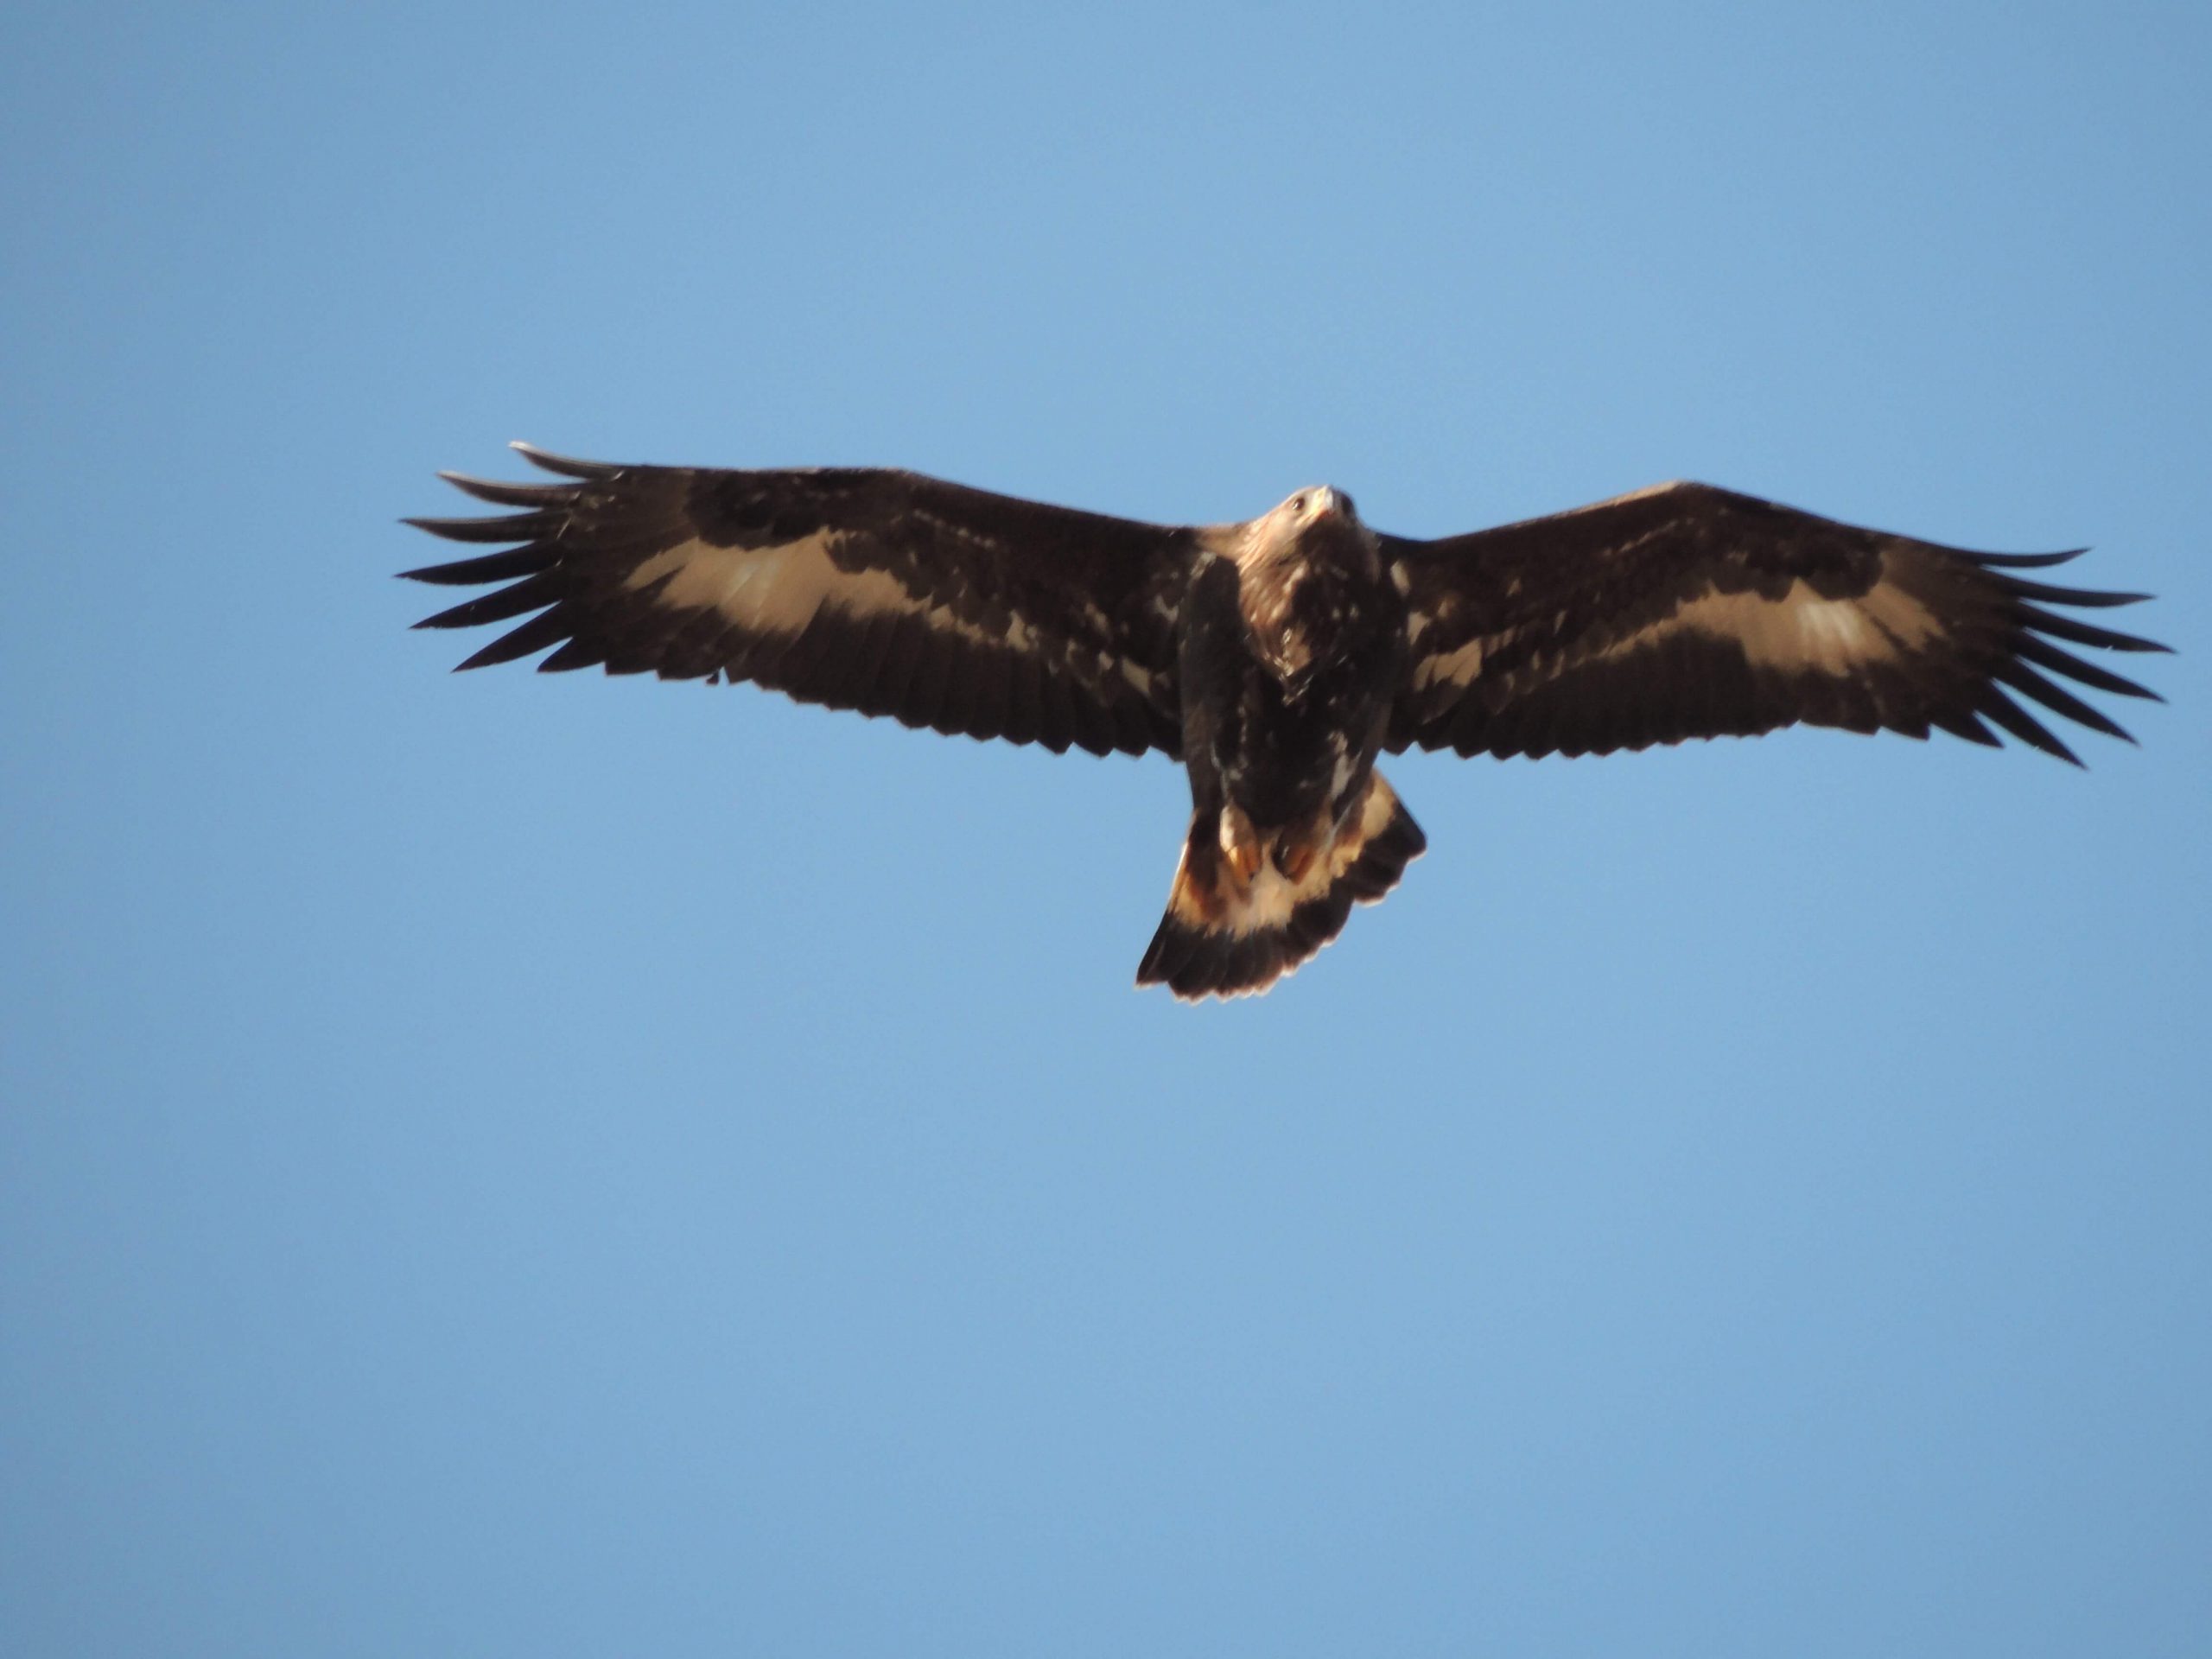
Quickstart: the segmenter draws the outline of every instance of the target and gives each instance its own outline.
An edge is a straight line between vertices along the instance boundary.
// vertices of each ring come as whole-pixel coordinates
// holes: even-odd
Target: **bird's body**
[[[1179,658],[1185,759],[1199,791],[1213,780],[1256,823],[1286,830],[1328,808],[1341,810],[1380,748],[1405,651],[1405,602],[1383,573],[1377,542],[1339,492],[1304,491],[1259,521],[1232,552],[1202,560],[1184,599]]]
[[[1338,490],[1306,489],[1252,521],[1207,527],[1160,527],[1025,501],[882,468],[727,471],[576,462],[523,449],[563,482],[518,486],[447,476],[515,515],[412,521],[447,538],[518,546],[407,574],[437,583],[508,583],[426,620],[442,628],[530,617],[461,665],[470,668],[555,647],[538,666],[740,680],[952,734],[1180,758],[1190,775],[1194,812],[1165,916],[1138,972],[1187,998],[1262,990],[1336,936],[1354,902],[1381,899],[1425,841],[1374,765],[1379,751],[1417,747],[1506,754],[1581,753],[1806,723],[1999,741],[1989,725],[2070,761],[2074,756],[2007,692],[2110,734],[2126,734],[2050,675],[2127,696],[2152,694],[2054,643],[2130,652],[2164,649],[2048,607],[2107,607],[2139,597],[2049,587],[2012,573],[2073,556],[1980,555],[1847,525],[1706,485],[1670,485],[1548,518],[1427,543],[1375,532]]]
[[[1293,965],[1339,929],[1353,898],[1335,855],[1388,861],[1365,884],[1379,898],[1422,844],[1420,832],[1373,773],[1405,657],[1405,603],[1383,571],[1377,542],[1338,491],[1303,491],[1248,527],[1227,550],[1202,557],[1183,599],[1179,658],[1183,754],[1192,786],[1194,814],[1166,912],[1140,969],[1140,982],[1163,981],[1185,994],[1202,994],[1216,974],[1225,985],[1271,982],[1270,963]],[[1389,804],[1377,825],[1359,816],[1374,786]]]

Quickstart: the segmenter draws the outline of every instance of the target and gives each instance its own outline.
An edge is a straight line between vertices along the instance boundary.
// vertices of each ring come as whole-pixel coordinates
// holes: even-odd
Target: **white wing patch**
[[[666,577],[655,602],[676,609],[715,609],[750,633],[795,634],[805,628],[824,605],[856,620],[899,614],[925,618],[931,630],[982,644],[1028,652],[1040,643],[1028,623],[1010,614],[1006,631],[996,633],[957,617],[944,607],[911,594],[896,578],[880,569],[842,569],[830,556],[830,533],[824,531],[790,543],[755,549],[721,547],[695,538],[645,559],[626,577],[626,587],[637,591]]]
[[[626,578],[626,585],[634,591],[666,579],[655,599],[664,607],[680,609],[716,609],[748,632],[794,632],[806,626],[826,600],[857,617],[927,609],[888,574],[874,570],[850,572],[839,569],[829,556],[826,531],[793,542],[760,549],[719,548],[695,537],[643,561]]]
[[[1891,661],[1916,653],[1943,632],[1934,613],[1886,577],[1864,595],[1848,599],[1822,600],[1800,579],[1777,601],[1752,594],[1709,594],[1686,604],[1657,627],[1619,642],[1601,655],[1611,658],[1631,652],[1648,641],[1684,628],[1716,641],[1734,640],[1753,668],[1802,672],[1810,671],[1841,676],[1873,662]]]
[[[1854,598],[1823,600],[1800,579],[1777,601],[1753,594],[1707,594],[1684,603],[1669,615],[1580,658],[1599,663],[1625,658],[1687,630],[1713,641],[1736,643],[1751,668],[1846,676],[1870,664],[1910,658],[1943,637],[1943,626],[1935,613],[1886,575],[1867,594]],[[1411,679],[1417,691],[1440,683],[1470,685],[1480,677],[1485,656],[1516,637],[1510,632],[1475,637],[1452,651],[1421,658]]]

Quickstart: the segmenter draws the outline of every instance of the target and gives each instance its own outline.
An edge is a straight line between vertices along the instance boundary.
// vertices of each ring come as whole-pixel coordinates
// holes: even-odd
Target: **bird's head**
[[[1379,562],[1376,538],[1360,519],[1350,495],[1326,485],[1298,491],[1253,524],[1254,551],[1263,560],[1295,556],[1302,562],[1331,562],[1374,574]]]
[[[1319,486],[1300,490],[1280,505],[1270,516],[1282,518],[1299,531],[1309,526],[1343,524],[1357,526],[1359,521],[1351,496],[1329,486]]]

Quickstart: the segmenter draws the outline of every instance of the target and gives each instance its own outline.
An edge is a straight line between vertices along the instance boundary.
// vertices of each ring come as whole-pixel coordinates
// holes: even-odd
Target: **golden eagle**
[[[1260,992],[1336,937],[1353,902],[1381,899],[1426,839],[1373,765],[1381,748],[1570,756],[1808,723],[1925,737],[1932,728],[1993,747],[1999,732],[2080,764],[2016,696],[2101,733],[2127,734],[2061,681],[2133,697],[2155,694],[2064,647],[2138,652],[2166,648],[2070,615],[2144,597],[2056,587],[2016,574],[2076,556],[1979,554],[1843,524],[1705,484],[1675,482],[1546,518],[1427,542],[1371,531],[1341,491],[1312,487],[1249,522],[1201,527],[1154,525],[1001,496],[894,469],[722,470],[586,462],[514,446],[558,483],[512,484],[442,474],[467,493],[516,512],[408,521],[452,541],[512,546],[404,574],[438,585],[504,584],[420,623],[441,629],[524,620],[459,666],[496,664],[550,648],[537,667],[753,682],[801,699],[959,734],[1181,760],[1195,806],[1165,915],[1137,973],[1187,999]]]

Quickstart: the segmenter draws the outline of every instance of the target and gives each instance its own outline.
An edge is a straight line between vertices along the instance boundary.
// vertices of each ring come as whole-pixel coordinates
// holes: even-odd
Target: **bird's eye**
[[[1290,505],[1294,513],[1303,513],[1308,505],[1308,499],[1303,493],[1293,497]]]

